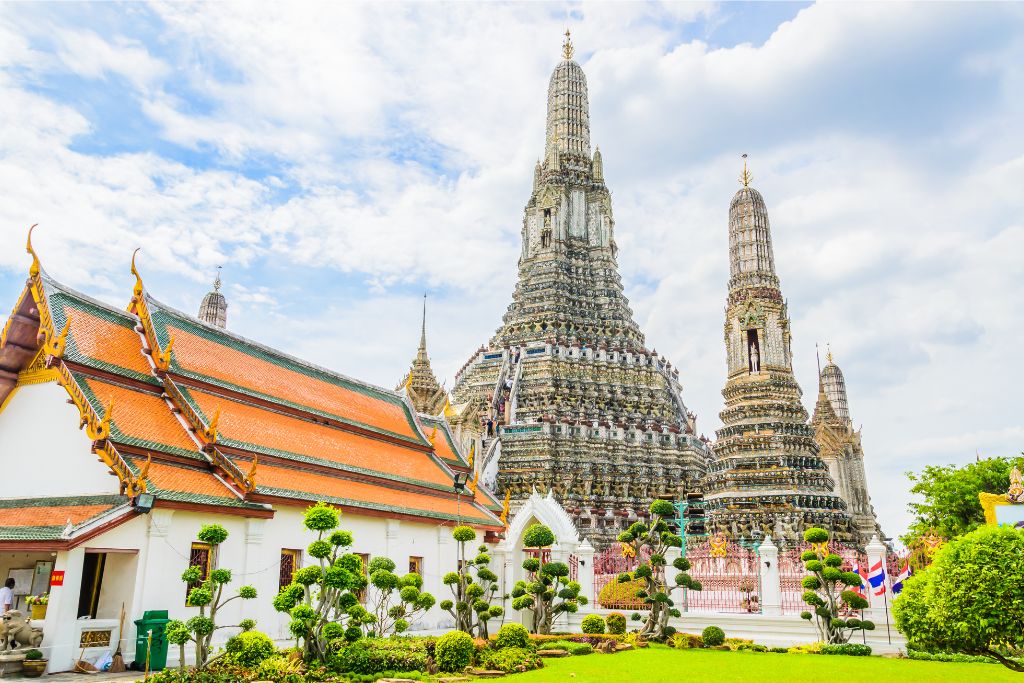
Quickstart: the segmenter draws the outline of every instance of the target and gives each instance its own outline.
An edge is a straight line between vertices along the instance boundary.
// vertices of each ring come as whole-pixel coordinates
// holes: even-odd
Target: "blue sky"
[[[862,426],[871,491],[887,532],[899,533],[907,522],[905,470],[1024,450],[1024,431],[1013,387],[1022,386],[1020,292],[1024,283],[1024,193],[1024,11],[1018,4],[776,3],[678,4],[119,4],[0,4],[0,232],[0,296],[13,305],[27,269],[23,234],[33,222],[45,268],[65,283],[121,306],[130,296],[129,260],[134,247],[151,294],[192,312],[222,264],[232,330],[365,380],[393,387],[416,350],[420,295],[430,292],[428,333],[434,368],[447,380],[498,325],[514,284],[521,214],[542,144],[546,85],[568,23],[590,86],[592,138],[601,147],[612,192],[625,290],[650,343],[681,369],[686,401],[708,435],[717,427],[725,371],[721,329],[727,275],[726,214],[744,151],[771,213],[778,269],[793,320],[796,369],[809,409],[814,400],[814,345],[829,342],[848,379],[853,420]]]

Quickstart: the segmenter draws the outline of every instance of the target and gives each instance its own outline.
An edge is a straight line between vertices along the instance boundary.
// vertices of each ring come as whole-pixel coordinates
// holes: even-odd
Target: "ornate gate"
[[[812,549],[811,544],[801,543],[800,545],[780,551],[778,559],[781,589],[781,607],[784,614],[798,614],[809,609],[808,605],[802,601],[802,596],[805,590],[801,583],[803,578],[808,575],[800,556],[804,551]],[[843,558],[842,570],[847,571],[852,571],[853,565],[858,563],[862,570],[867,570],[867,556],[855,548],[844,545],[835,541],[829,541],[828,546],[828,551]]]
[[[691,563],[690,575],[702,584],[702,591],[691,591],[684,589],[681,598],[674,598],[677,607],[683,611],[716,612],[760,612],[760,581],[759,560],[756,550],[743,547],[723,536],[713,536],[699,541],[694,539],[687,543],[686,557]]]
[[[645,608],[643,602],[631,595],[630,585],[624,584],[621,591],[614,591],[621,595],[607,596],[603,602],[600,598],[602,589],[610,584],[617,583],[618,576],[623,573],[634,571],[639,565],[639,559],[624,552],[624,546],[617,541],[604,550],[594,555],[594,600],[600,607],[608,609],[636,610]]]

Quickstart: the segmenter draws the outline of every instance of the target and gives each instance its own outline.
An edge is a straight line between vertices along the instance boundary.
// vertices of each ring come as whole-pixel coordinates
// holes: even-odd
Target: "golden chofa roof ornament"
[[[565,33],[565,39],[563,43],[562,49],[562,53],[565,60],[571,60],[573,56],[574,52],[574,48],[572,44],[571,39],[570,31],[567,29]]]
[[[752,176],[749,171],[747,165],[747,158],[748,156],[745,152],[742,156],[744,165],[742,174],[739,179],[743,186],[748,188],[752,180]]]

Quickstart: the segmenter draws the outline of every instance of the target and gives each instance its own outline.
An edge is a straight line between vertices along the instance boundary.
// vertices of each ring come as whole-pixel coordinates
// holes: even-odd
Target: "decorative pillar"
[[[768,534],[758,548],[758,553],[760,560],[759,570],[760,576],[760,601],[762,613],[766,615],[782,615],[781,600],[781,580],[778,559],[779,550]]]
[[[51,587],[44,635],[41,650],[49,656],[47,672],[57,672],[71,670],[77,657],[79,646],[76,638],[79,601],[85,552],[85,548],[80,546],[71,550],[58,552],[53,571],[64,571],[63,585]]]
[[[588,540],[584,539],[577,549],[576,554],[579,560],[578,575],[578,581],[581,586],[581,593],[587,597],[590,605],[596,609],[597,605],[596,603],[597,595],[594,594],[594,560],[595,550]]]
[[[243,564],[243,576],[239,577],[239,585],[255,584],[263,578],[262,585],[257,586],[258,596],[276,595],[279,581],[279,572],[267,572],[262,576],[258,573],[261,569],[260,565],[265,564],[266,556],[261,557],[261,549],[263,544],[266,519],[260,518],[247,518],[246,523],[246,529]],[[256,619],[259,611],[258,600],[239,600],[240,606],[240,614],[242,619],[249,618]]]
[[[400,536],[401,520],[389,519],[386,522],[386,532],[385,553],[386,557],[390,558],[397,565],[399,576],[408,570],[402,567],[407,567],[408,557],[403,557],[398,554],[401,549],[399,541]]]
[[[133,621],[140,618],[146,609],[170,609],[174,606],[167,604],[167,596],[179,595],[182,605],[184,601],[184,588],[179,578],[185,563],[172,547],[168,546],[168,539],[175,510],[157,507],[145,516],[146,532],[138,560],[132,604],[132,614],[127,615],[122,643],[126,660],[130,662],[135,653],[136,628]],[[177,665],[178,648],[170,648],[168,666]],[[156,593],[156,599],[146,599],[152,593]]]
[[[877,535],[873,535],[870,542],[867,544],[866,549],[868,560],[868,571],[870,576],[872,568],[876,567],[880,562],[883,568],[886,568],[886,547],[879,539]],[[884,618],[884,614],[888,596],[875,594],[877,589],[868,585],[868,599],[871,610],[874,615],[872,618],[876,621],[880,618]],[[888,576],[882,586],[888,591]]]

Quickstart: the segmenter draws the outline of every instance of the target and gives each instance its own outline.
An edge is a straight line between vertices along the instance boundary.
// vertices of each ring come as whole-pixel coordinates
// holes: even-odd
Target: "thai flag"
[[[907,558],[905,567],[901,571],[892,584],[891,591],[894,595],[898,595],[902,591],[904,582],[912,575],[912,570],[909,563],[909,558]]]
[[[868,577],[868,582],[874,590],[874,596],[883,596],[886,590],[885,581],[886,576],[884,567],[881,560],[871,567]]]
[[[861,578],[861,582],[860,586],[852,588],[852,591],[861,597],[867,600],[866,590],[867,584],[867,577],[864,571],[860,568],[858,563],[854,562],[851,572],[858,574]]]

